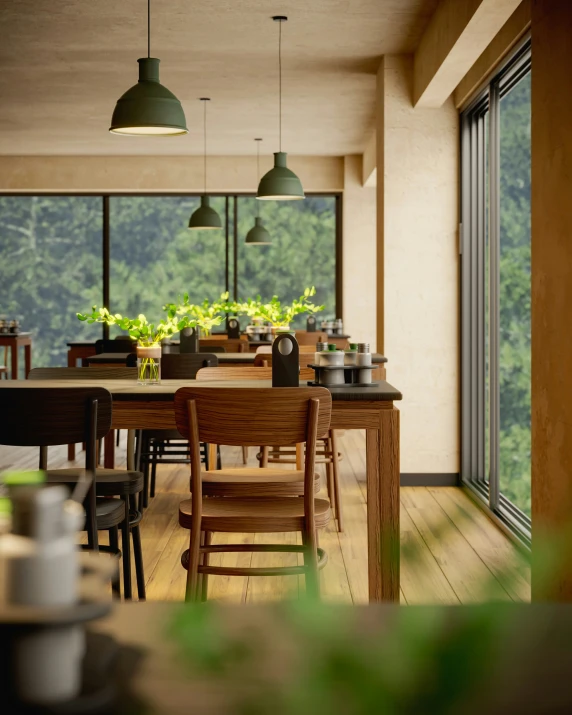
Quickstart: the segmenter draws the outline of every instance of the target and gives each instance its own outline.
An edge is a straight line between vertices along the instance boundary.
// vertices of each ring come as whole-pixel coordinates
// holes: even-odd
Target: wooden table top
[[[0,339],[14,339],[26,337],[26,338],[31,336],[33,334],[30,332],[20,332],[18,333],[0,333]]]
[[[272,387],[270,380],[213,381],[198,382],[194,380],[162,380],[159,385],[140,385],[132,380],[93,380],[93,386],[105,387],[112,395],[114,400],[121,401],[171,401],[179,388],[186,386],[200,387],[207,389],[213,387],[261,388]],[[402,393],[385,381],[381,380],[377,384],[370,387],[354,387],[350,385],[330,388],[333,401],[393,401],[402,399]],[[90,378],[86,375],[86,380],[20,380],[0,381],[0,389],[7,389],[19,387],[29,388],[70,387],[85,387]],[[307,381],[300,381],[300,387],[307,387]]]
[[[135,352],[136,347],[134,344],[134,349],[129,353],[125,352],[117,353],[102,353],[85,358],[86,362],[90,363],[99,364],[97,363],[111,364],[115,363],[119,364],[123,364],[126,362],[128,355],[129,355]]]

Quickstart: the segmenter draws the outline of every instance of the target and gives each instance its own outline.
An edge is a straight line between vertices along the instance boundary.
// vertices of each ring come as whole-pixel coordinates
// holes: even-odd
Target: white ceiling
[[[190,131],[188,136],[150,139],[110,135],[107,131],[116,99],[137,80],[137,58],[146,56],[147,22],[145,0],[2,0],[0,8],[0,155],[60,154],[179,155],[202,153],[202,108],[197,97],[209,95],[209,152],[222,155],[244,155],[255,151],[253,137],[263,136],[265,152],[277,151],[277,53],[278,25],[269,18],[275,14],[289,15],[283,27],[283,148],[291,154],[340,155],[362,152],[374,123],[375,72],[382,54],[413,52],[439,0],[286,0],[276,3],[265,0],[152,0],[151,55],[161,59],[161,81],[182,101]]]

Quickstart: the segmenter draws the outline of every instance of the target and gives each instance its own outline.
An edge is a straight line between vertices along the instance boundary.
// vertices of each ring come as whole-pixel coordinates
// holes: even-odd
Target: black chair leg
[[[155,440],[151,450],[151,468],[150,491],[150,496],[152,499],[155,495],[156,475],[158,454],[159,450],[159,446]]]
[[[119,447],[120,445],[120,430],[117,430],[116,433],[116,446]]]
[[[221,454],[220,445],[217,445],[217,469],[222,469],[222,463]]]
[[[117,525],[109,530],[109,543],[111,553],[119,554],[118,529]],[[120,587],[120,583],[119,570],[115,576],[112,581],[112,592],[116,597],[120,598],[121,592]]]
[[[144,601],[146,597],[144,570],[142,550],[140,530],[139,524],[132,528],[133,548],[136,576],[138,597],[140,601]]]
[[[131,567],[131,560],[129,514],[128,504],[126,502],[125,505],[126,513],[125,518],[121,524],[122,540],[122,558],[123,580],[123,588],[125,600],[132,600]]]

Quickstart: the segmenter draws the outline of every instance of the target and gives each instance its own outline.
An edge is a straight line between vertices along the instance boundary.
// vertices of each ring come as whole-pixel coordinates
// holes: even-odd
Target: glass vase
[[[136,352],[137,354],[137,383],[143,385],[160,385],[161,345],[155,345],[147,347],[137,346]]]

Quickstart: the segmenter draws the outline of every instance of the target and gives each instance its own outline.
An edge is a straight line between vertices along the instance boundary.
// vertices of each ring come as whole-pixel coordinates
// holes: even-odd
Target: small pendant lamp
[[[222,229],[222,224],[219,214],[210,206],[209,199],[206,193],[207,187],[207,134],[206,107],[211,98],[199,98],[203,102],[204,110],[204,192],[201,198],[201,204],[199,208],[194,211],[190,218],[188,228],[195,230],[201,230]]]
[[[148,57],[138,59],[139,67],[139,81],[119,98],[114,110],[109,131],[117,134],[141,136],[173,136],[186,134],[188,130],[183,109],[177,97],[159,82],[159,59],[150,57],[150,0],[148,0]]]
[[[274,153],[274,167],[261,178],[257,194],[257,200],[298,200],[306,198],[300,180],[287,166],[287,154],[282,151],[282,82],[281,49],[282,23],[288,20],[286,16],[273,16],[273,20],[279,23],[279,152]]]
[[[257,205],[255,224],[246,235],[245,244],[250,245],[269,245],[271,242],[270,234],[264,226],[259,214],[259,206]],[[257,150],[257,181],[259,180],[260,174],[260,166],[259,162],[260,156],[260,146],[261,138],[255,139]]]

